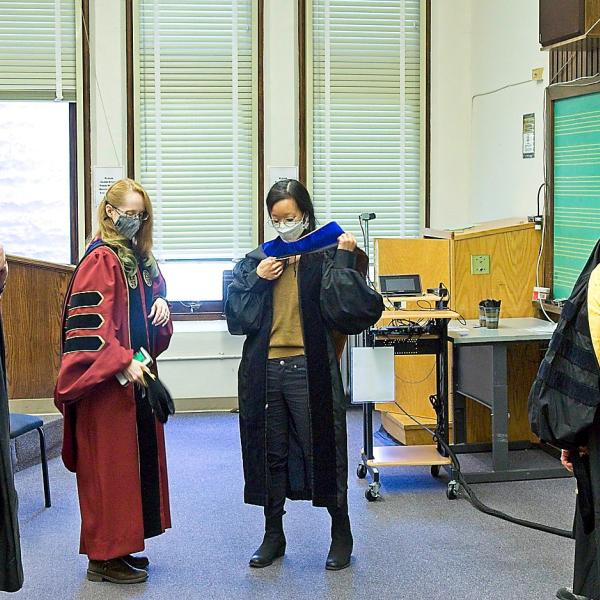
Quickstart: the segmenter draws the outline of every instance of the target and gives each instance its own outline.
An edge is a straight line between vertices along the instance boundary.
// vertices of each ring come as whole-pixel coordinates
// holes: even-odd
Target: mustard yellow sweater
[[[287,265],[279,279],[275,280],[273,292],[273,317],[268,358],[282,358],[299,355],[304,355],[304,343],[300,317],[299,296],[297,278],[297,263]]]

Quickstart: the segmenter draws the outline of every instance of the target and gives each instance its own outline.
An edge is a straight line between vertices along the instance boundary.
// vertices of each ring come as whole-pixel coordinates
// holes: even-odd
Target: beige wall
[[[471,39],[470,0],[432,0],[431,31],[431,165],[431,225],[436,228],[459,227],[465,225],[469,220],[470,176],[470,162],[468,158],[470,147],[471,125],[470,117],[471,63]]]
[[[537,190],[543,179],[543,110],[544,88],[548,83],[548,54],[538,50],[538,3],[533,1],[511,0],[432,0],[432,26],[431,203],[432,225],[436,227],[454,227],[503,217],[532,215],[535,211]],[[536,155],[534,159],[523,159],[521,149],[522,114],[534,112],[536,120]],[[544,81],[540,83],[532,81],[480,97],[473,97],[507,85],[530,80],[532,68],[541,66],[545,68]]]

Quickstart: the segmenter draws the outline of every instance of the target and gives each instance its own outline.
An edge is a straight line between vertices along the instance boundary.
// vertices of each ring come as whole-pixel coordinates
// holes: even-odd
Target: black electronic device
[[[373,331],[378,335],[407,336],[419,336],[428,333],[428,328],[415,323],[409,323],[411,324],[397,325],[388,325]]]
[[[421,276],[417,274],[411,274],[409,275],[383,275],[379,276],[380,292],[383,296],[418,296],[422,295]]]
[[[439,287],[435,288],[428,288],[426,293],[432,294],[439,297],[438,298],[435,303],[435,308],[439,310],[447,309],[449,301],[449,291],[447,287],[440,281]]]

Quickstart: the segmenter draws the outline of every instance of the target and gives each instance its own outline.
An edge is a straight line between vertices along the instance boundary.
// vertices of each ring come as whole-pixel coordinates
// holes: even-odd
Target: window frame
[[[313,34],[310,19],[312,15],[312,0],[298,0],[297,8],[298,12],[298,31],[299,49],[298,56],[299,84],[299,177],[301,182],[308,186],[310,191],[310,181],[308,181],[309,165],[309,158],[308,147],[311,136],[310,128],[312,124],[309,121],[312,111],[309,101],[309,92],[312,93],[312,80],[309,76],[308,36]],[[421,42],[422,54],[423,58],[421,68],[421,88],[424,96],[423,105],[424,113],[423,117],[421,150],[422,200],[423,222],[424,228],[430,227],[430,151],[431,143],[430,126],[431,104],[431,0],[421,0],[422,19]]]
[[[260,245],[264,240],[264,74],[264,0],[256,0],[257,20],[257,91],[257,116],[256,131],[257,147],[256,184],[257,192],[253,208],[254,238]],[[136,95],[135,75],[137,67],[137,58],[135,52],[136,36],[135,32],[137,4],[138,0],[125,0],[126,28],[125,32],[126,52],[126,68],[127,122],[126,126],[127,158],[126,171],[128,177],[136,180],[138,156],[136,152],[136,121],[137,117],[135,105]],[[223,301],[190,300],[182,302],[178,301],[170,302],[173,320],[219,320],[225,318]],[[188,304],[193,304],[194,308],[190,310]]]
[[[70,189],[69,198],[70,220],[69,226],[70,244],[70,264],[75,265],[79,262],[84,241],[81,237],[82,228],[86,239],[91,233],[91,141],[90,98],[90,63],[89,34],[90,9],[89,0],[81,0],[75,3],[75,43],[76,95],[74,100],[67,101],[69,106],[69,159],[69,173]]]

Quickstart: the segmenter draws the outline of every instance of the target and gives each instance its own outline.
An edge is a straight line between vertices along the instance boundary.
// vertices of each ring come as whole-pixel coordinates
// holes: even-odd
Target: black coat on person
[[[5,373],[5,358],[2,325],[0,320],[0,591],[14,592],[20,589],[23,583],[23,574],[21,558],[17,508],[17,497],[14,485],[10,446],[10,425],[8,405],[8,397]]]
[[[297,266],[300,310],[307,367],[311,431],[312,465],[304,458],[299,442],[290,430],[287,498],[311,500],[315,506],[335,507],[344,504],[347,490],[347,466],[346,406],[336,347],[339,334],[358,334],[373,324],[382,316],[383,304],[381,296],[370,288],[356,267],[357,258],[362,251],[353,252],[333,249],[302,256]],[[260,278],[255,269],[265,256],[260,246],[235,266],[233,281],[229,288],[225,311],[230,333],[246,336],[238,378],[240,431],[245,482],[244,497],[245,503],[267,506],[269,488],[266,440],[266,372],[273,313],[273,282]]]

